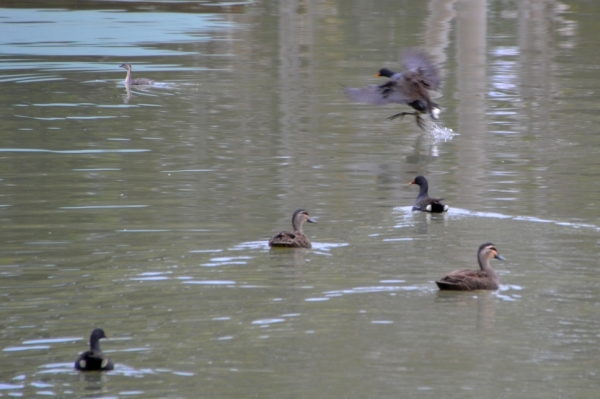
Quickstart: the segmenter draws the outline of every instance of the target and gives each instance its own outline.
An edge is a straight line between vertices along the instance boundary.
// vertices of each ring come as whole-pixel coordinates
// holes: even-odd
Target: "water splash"
[[[446,127],[440,126],[432,122],[432,126],[430,132],[432,136],[434,143],[447,142],[451,140],[455,136],[460,134],[456,133],[451,129]]]

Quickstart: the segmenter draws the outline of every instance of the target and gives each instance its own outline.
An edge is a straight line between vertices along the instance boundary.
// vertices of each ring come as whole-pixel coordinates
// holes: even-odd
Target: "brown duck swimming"
[[[446,211],[449,209],[448,205],[445,205],[440,202],[444,199],[442,198],[438,199],[434,198],[430,198],[428,194],[428,182],[424,176],[418,176],[409,183],[409,185],[414,184],[418,185],[420,188],[419,194],[413,206],[412,211],[419,211],[435,213],[441,213]]]
[[[312,246],[308,238],[304,235],[302,227],[304,222],[313,223],[317,222],[311,219],[307,211],[303,209],[297,209],[292,216],[292,221],[293,231],[282,231],[275,234],[269,241],[268,245],[271,247],[304,248],[311,248]]]
[[[498,252],[494,244],[490,243],[484,243],[479,248],[477,258],[481,270],[471,270],[467,269],[457,270],[452,272],[440,280],[436,282],[440,290],[459,290],[463,291],[480,290],[495,290],[499,288],[499,277],[489,264],[489,260],[493,258],[501,260],[505,260]]]
[[[126,78],[124,82],[126,86],[135,85],[151,85],[155,83],[153,82],[155,81],[144,78],[140,78],[132,79],[131,74],[132,70],[132,66],[129,63],[125,62],[120,65],[121,68],[126,68],[127,72]]]
[[[75,369],[82,371],[106,371],[113,370],[114,365],[110,359],[104,355],[100,347],[99,341],[102,337],[108,339],[102,328],[97,328],[92,331],[90,338],[90,350],[80,354],[74,365]]]
[[[414,48],[408,48],[402,55],[401,59],[406,72],[395,72],[383,67],[376,75],[390,78],[387,82],[381,85],[373,85],[362,88],[346,88],[346,94],[353,101],[378,105],[383,105],[392,103],[407,104],[417,112],[402,112],[388,117],[389,120],[408,115],[414,115],[418,126],[425,131],[425,123],[421,117],[422,114],[428,114],[433,120],[437,120],[441,111],[438,105],[432,101],[429,94],[429,90],[437,90],[442,83],[436,66],[426,53]]]

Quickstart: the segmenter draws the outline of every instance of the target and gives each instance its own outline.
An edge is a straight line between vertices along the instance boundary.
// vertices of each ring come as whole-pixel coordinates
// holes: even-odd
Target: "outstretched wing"
[[[406,69],[420,75],[422,81],[428,90],[436,90],[440,87],[441,81],[438,69],[429,56],[421,50],[413,48],[407,48],[401,55],[401,62]]]

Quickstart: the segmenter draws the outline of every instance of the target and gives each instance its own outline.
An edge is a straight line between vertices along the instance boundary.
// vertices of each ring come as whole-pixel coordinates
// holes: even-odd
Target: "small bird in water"
[[[421,50],[410,48],[403,52],[401,60],[406,72],[395,72],[385,68],[381,69],[376,75],[378,77],[382,76],[391,79],[381,85],[372,85],[362,88],[345,88],[346,93],[350,100],[375,105],[383,105],[392,103],[407,104],[417,112],[401,112],[386,118],[390,120],[408,115],[414,115],[418,126],[425,131],[425,124],[420,114],[428,114],[433,120],[437,120],[441,111],[438,105],[432,101],[429,94],[430,90],[436,91],[441,86],[441,79],[437,68],[428,55]]]
[[[75,369],[82,371],[106,371],[113,370],[114,365],[110,359],[104,355],[100,347],[99,341],[102,337],[108,339],[102,328],[97,328],[92,331],[90,338],[90,350],[80,354],[74,365]]]
[[[449,209],[448,205],[445,205],[440,202],[444,199],[442,198],[438,199],[434,198],[430,198],[428,194],[428,182],[424,176],[417,176],[408,184],[410,185],[415,184],[419,186],[420,190],[416,200],[412,208],[412,211],[419,211],[435,213],[441,213],[446,211]]]
[[[458,290],[462,291],[481,290],[495,290],[499,288],[499,277],[489,264],[489,260],[493,258],[500,260],[506,260],[498,252],[494,244],[490,243],[485,243],[479,247],[477,256],[480,270],[463,269],[454,271],[444,277],[440,280],[436,282],[440,290]]]
[[[153,85],[155,81],[148,79],[144,78],[140,78],[132,79],[131,74],[132,76],[132,67],[129,63],[125,62],[120,65],[121,68],[126,68],[127,72],[126,78],[124,82],[126,86],[135,85]]]
[[[312,245],[309,240],[305,235],[302,228],[303,223],[307,222],[310,223],[316,223],[316,221],[310,218],[310,216],[306,210],[302,209],[298,209],[293,213],[292,220],[293,231],[282,231],[275,234],[268,242],[269,247],[305,248],[312,248]]]

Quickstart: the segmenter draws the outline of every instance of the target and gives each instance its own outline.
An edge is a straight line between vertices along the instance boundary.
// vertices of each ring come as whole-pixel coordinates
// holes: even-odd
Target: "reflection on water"
[[[0,289],[0,396],[82,396],[220,397],[320,397],[463,396],[548,398],[559,394],[574,399],[595,397],[598,340],[597,205],[597,126],[595,26],[600,4],[556,2],[448,1],[405,2],[400,9],[396,1],[300,2],[78,2],[62,0],[56,6],[0,2],[0,25],[7,34],[0,36],[0,107],[2,111]],[[439,62],[445,83],[441,89],[442,119],[426,133],[412,123],[390,123],[369,107],[349,106],[337,82],[359,82],[410,46],[424,47]],[[502,284],[496,292],[442,293],[434,283],[449,270],[476,267],[475,249],[487,240],[496,243],[509,260],[496,267]],[[304,206],[320,220],[310,250],[268,249],[269,234],[289,222],[289,211]],[[109,373],[77,373],[72,367],[86,340],[82,335],[99,325],[112,333],[105,349],[117,366]],[[415,195],[405,184],[419,173],[426,176],[451,206],[447,214],[437,215],[410,212]],[[149,88],[126,87],[119,64],[132,61],[136,72],[159,83]]]
[[[193,43],[212,40],[212,31],[232,29],[235,25],[216,14],[176,13],[177,12],[162,13],[158,19],[154,13],[144,12],[117,12],[113,10],[95,10],[60,12],[58,10],[6,8],[2,10],[3,19],[1,23],[6,27],[10,26],[10,34],[3,36],[5,40],[0,40],[0,53],[15,55],[55,56],[58,54],[70,57],[92,56],[97,57],[120,57],[127,59],[138,57],[155,57],[176,55],[195,54],[192,52],[157,47],[149,44],[158,43]],[[73,69],[73,64],[48,65],[49,69]],[[35,66],[29,64],[27,70]]]

